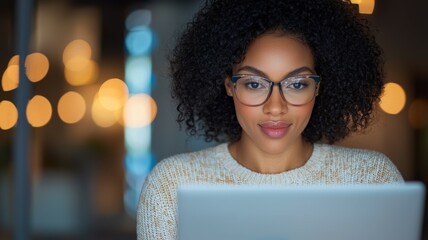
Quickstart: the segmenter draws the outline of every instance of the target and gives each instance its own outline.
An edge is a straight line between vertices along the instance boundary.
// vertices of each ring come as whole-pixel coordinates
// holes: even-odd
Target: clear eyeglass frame
[[[232,75],[231,80],[233,85],[233,89],[238,100],[243,104],[249,106],[258,106],[262,105],[267,102],[271,95],[273,91],[273,87],[277,84],[281,96],[283,100],[290,104],[294,106],[298,106],[303,105],[313,100],[318,93],[319,85],[321,81],[321,76],[312,74],[300,75],[288,77],[276,83],[267,78],[255,75],[239,74],[241,75]],[[269,92],[266,97],[262,102],[255,104],[250,104],[240,99],[239,95],[237,88],[237,84],[238,80],[244,78],[249,78],[260,81],[264,81],[269,84]],[[313,95],[309,98],[303,102],[296,103],[285,94],[288,92],[283,90],[282,86],[288,86],[294,83],[299,83],[303,79],[310,79],[314,80],[315,84],[313,91]]]

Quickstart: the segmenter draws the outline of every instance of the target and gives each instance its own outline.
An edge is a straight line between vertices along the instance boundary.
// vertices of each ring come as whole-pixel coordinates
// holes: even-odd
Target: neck
[[[313,144],[307,142],[302,139],[289,146],[285,147],[281,152],[275,153],[271,153],[264,151],[253,144],[242,139],[229,145],[229,151],[234,159],[243,166],[255,172],[266,174],[275,174],[292,170],[301,167],[306,164],[312,154],[313,148]]]

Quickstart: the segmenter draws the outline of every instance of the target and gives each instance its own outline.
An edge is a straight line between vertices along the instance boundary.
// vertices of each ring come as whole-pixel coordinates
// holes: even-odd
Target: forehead
[[[247,66],[255,68],[263,72],[271,77],[275,77],[277,75],[281,75],[281,76],[298,68],[307,67],[313,70],[314,68],[314,61],[312,52],[309,46],[299,39],[290,35],[287,35],[275,33],[261,35],[257,38],[248,46],[247,51],[242,62],[235,67],[235,70]]]

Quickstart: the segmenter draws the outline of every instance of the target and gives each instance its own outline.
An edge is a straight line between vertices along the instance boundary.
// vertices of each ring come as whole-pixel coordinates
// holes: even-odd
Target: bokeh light
[[[28,55],[25,62],[26,72],[28,79],[33,82],[37,82],[41,80],[45,77],[48,72],[49,68],[49,61],[47,57],[43,54],[38,52]]]
[[[94,82],[98,76],[99,68],[97,64],[91,59],[92,51],[91,47],[88,42],[81,39],[77,39],[69,43],[65,48],[63,54],[63,62],[65,67],[64,72],[65,77],[67,82],[71,85],[76,86],[80,86],[88,84]]]
[[[140,57],[131,57],[127,59],[125,68],[126,84],[128,85],[130,93],[150,93],[152,84],[151,84],[153,72],[152,74],[152,64],[150,56],[142,56]]]
[[[49,60],[44,54],[36,52],[28,55],[25,60],[25,68],[26,74],[29,80],[33,82],[37,82],[41,80],[45,77],[49,70]],[[19,84],[19,56],[15,55],[9,60],[7,68],[3,74],[2,79],[2,87],[4,91],[9,91],[13,90],[17,88]]]
[[[12,64],[7,67],[2,76],[2,87],[3,91],[9,91],[13,90],[17,88],[19,84],[19,66],[17,65]]]
[[[125,158],[125,169],[134,176],[146,176],[154,165],[155,163],[155,159],[152,153],[148,152],[147,153],[141,154],[128,154]],[[128,182],[129,185],[135,189],[141,189],[142,186],[138,185],[134,185],[132,180],[132,182]]]
[[[15,65],[19,65],[19,55],[14,55],[10,60],[9,59],[8,66]]]
[[[428,127],[428,100],[424,99],[415,99],[410,105],[408,114],[409,120],[410,123],[413,128],[420,129]]]
[[[7,130],[11,128],[16,125],[18,118],[18,113],[17,109],[13,103],[9,101],[5,100],[4,100],[0,102],[0,129],[5,130]]]
[[[359,13],[364,14],[372,14],[374,10],[375,6],[375,0],[360,0],[359,7]]]
[[[137,153],[140,154],[145,153],[150,151],[151,137],[152,133],[150,125],[140,128],[126,128],[124,129],[125,133],[125,145],[129,153],[133,153],[133,154]]]
[[[91,60],[87,58],[81,56],[77,56],[70,59],[66,62],[65,67],[67,70],[77,72],[86,70],[85,69],[90,63]]]
[[[109,110],[114,110],[112,111],[118,110],[124,106],[128,98],[128,88],[124,82],[121,79],[115,78],[106,81],[102,84],[99,90],[98,94],[100,103],[104,106],[103,107]]]
[[[130,14],[128,16],[126,19],[126,27],[128,31],[138,30],[148,26],[150,25],[152,17],[151,11],[144,9],[139,9],[134,11]]]
[[[124,203],[127,213],[131,216],[135,217],[140,190],[147,175],[153,167],[155,162],[155,158],[151,152],[151,122],[155,119],[157,112],[157,107],[156,103],[150,95],[154,86],[155,76],[152,69],[152,61],[151,54],[156,44],[157,40],[156,35],[149,25],[150,25],[152,15],[150,10],[145,9],[134,10],[127,18],[126,21],[127,33],[125,37],[125,46],[128,55],[125,64],[125,81],[131,96],[126,103],[123,112],[123,118],[124,122],[126,155],[125,159],[126,185],[127,187],[124,194]]]
[[[101,127],[106,128],[113,126],[114,124],[118,122],[118,115],[116,111],[113,111],[106,108],[101,103],[99,99],[99,95],[97,93],[96,95],[93,102],[91,111],[92,115],[92,118],[95,123],[96,124]]]
[[[66,67],[68,63],[71,59],[75,62],[71,64],[77,64],[78,66],[79,59],[84,61],[90,59],[92,54],[92,50],[90,45],[89,44],[89,43],[84,40],[80,39],[76,39],[78,40],[71,41],[65,48],[63,52],[63,62]],[[73,59],[77,58],[77,60],[74,60]]]
[[[397,114],[401,112],[405,105],[406,101],[406,95],[404,90],[400,85],[396,83],[390,82],[391,83],[386,83],[384,87],[384,91],[382,97],[381,96],[380,106],[383,111],[389,114]]]
[[[359,13],[364,14],[372,14],[374,10],[375,4],[375,0],[351,0],[351,3],[360,5],[359,6]]]
[[[52,116],[52,107],[48,99],[43,96],[39,95],[35,95],[28,103],[26,111],[27,119],[31,126],[36,127],[41,127],[46,125],[50,120]]]
[[[143,127],[151,123],[155,119],[157,112],[157,107],[156,103],[152,97],[148,95],[144,94],[136,94],[130,98],[127,102],[125,106],[124,113],[124,118],[126,127],[134,128]]]
[[[89,84],[95,82],[99,74],[99,67],[97,63],[91,60],[85,60],[83,61],[86,65],[82,68],[78,70],[74,70],[66,66],[64,70],[64,72],[65,78],[68,83],[73,86],[80,86]]]
[[[84,99],[83,96],[78,93],[73,91],[69,91],[61,97],[58,103],[58,107],[57,108],[60,119],[66,123],[71,124],[75,123],[81,120],[84,116],[86,109],[86,104]]]
[[[153,33],[150,28],[146,27],[141,27],[140,29],[132,31],[127,34],[125,38],[125,45],[130,55],[139,55],[146,54],[150,52],[154,46],[154,38]]]

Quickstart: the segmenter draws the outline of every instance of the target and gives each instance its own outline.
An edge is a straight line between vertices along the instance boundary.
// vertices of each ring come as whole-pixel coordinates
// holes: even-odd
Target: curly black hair
[[[184,122],[189,135],[203,135],[206,141],[235,141],[239,139],[242,131],[236,117],[233,101],[226,93],[224,82],[225,78],[231,75],[233,66],[243,60],[249,44],[261,34],[277,30],[300,37],[313,51],[316,72],[321,76],[322,80],[310,121],[302,134],[305,140],[312,143],[321,140],[333,143],[344,138],[352,132],[366,128],[372,120],[375,105],[379,100],[383,85],[383,63],[382,52],[370,31],[368,21],[359,15],[356,6],[345,0],[207,0],[184,31],[170,57],[170,67],[172,78],[172,96],[178,103],[177,109],[179,113],[177,120],[181,127]]]

